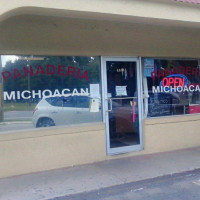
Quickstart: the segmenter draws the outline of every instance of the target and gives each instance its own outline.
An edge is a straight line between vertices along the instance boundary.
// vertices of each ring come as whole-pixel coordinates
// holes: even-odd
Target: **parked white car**
[[[101,120],[101,112],[90,112],[89,107],[90,101],[90,97],[86,96],[71,96],[67,97],[63,96],[55,97],[48,97],[44,98],[37,104],[33,113],[33,117],[32,120],[33,124],[36,128],[39,127],[44,127],[62,125],[66,125],[83,123],[96,122]]]

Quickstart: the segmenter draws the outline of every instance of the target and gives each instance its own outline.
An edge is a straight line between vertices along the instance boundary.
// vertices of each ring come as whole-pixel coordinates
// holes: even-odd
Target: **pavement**
[[[151,179],[129,183],[123,184],[118,186],[114,186],[102,189],[84,193],[67,196],[55,198],[50,200],[199,200],[200,194],[200,169],[195,170],[171,175],[163,176]]]
[[[200,169],[200,147],[168,152],[136,156],[112,160],[85,165],[48,171],[0,179],[0,200],[42,200],[53,199],[57,197],[66,197],[72,195],[98,190],[114,186],[119,186],[121,185],[168,175],[192,171],[196,169]]]

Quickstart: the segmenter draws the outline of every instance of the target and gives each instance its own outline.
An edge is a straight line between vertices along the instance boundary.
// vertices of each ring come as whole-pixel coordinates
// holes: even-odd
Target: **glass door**
[[[140,72],[138,59],[134,58],[115,58],[104,57],[102,60],[103,93],[103,98],[104,114],[106,125],[107,147],[107,154],[115,154],[128,152],[140,150],[142,149],[142,131],[141,116],[142,110],[141,85],[140,81],[142,80],[137,78],[140,76]]]

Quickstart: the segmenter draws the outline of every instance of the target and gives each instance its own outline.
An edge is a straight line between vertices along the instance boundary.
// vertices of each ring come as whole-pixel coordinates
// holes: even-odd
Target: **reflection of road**
[[[6,130],[7,131],[12,131],[28,129],[34,128],[31,121],[32,119],[32,117],[33,111],[8,111],[4,112],[4,122],[2,123],[0,123],[0,134],[4,134]]]
[[[32,120],[32,117],[33,111],[7,111],[5,112],[4,113],[4,120],[7,121],[12,121],[27,120]]]
[[[4,122],[0,123],[0,134],[6,133],[4,132],[6,131],[12,131],[30,129],[35,129],[35,128],[32,123],[32,119],[33,111],[6,111],[8,112],[4,112]],[[74,124],[89,123],[94,122],[101,121],[101,112],[95,113],[89,113],[89,111],[87,112],[74,112],[70,117],[66,114],[69,114],[66,112],[64,117],[64,121],[61,123],[55,124],[58,125],[69,125]],[[58,116],[57,119],[60,120],[62,116]]]
[[[14,131],[19,130],[30,129],[34,128],[31,122],[19,122],[21,123],[13,122],[3,122],[5,123],[0,123],[0,134],[4,134],[6,133],[5,131]],[[13,132],[9,132],[11,133]]]

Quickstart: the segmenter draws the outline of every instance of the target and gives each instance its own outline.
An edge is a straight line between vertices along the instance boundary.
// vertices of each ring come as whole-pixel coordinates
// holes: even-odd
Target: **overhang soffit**
[[[147,1],[143,0],[100,0],[94,0],[91,4],[91,0],[76,0],[76,3],[73,3],[74,1],[61,0],[56,3],[48,0],[38,1],[39,0],[31,1],[21,1],[21,5],[18,0],[13,4],[6,0],[0,0],[4,6],[0,6],[0,22],[12,17],[16,16],[25,15],[35,15],[55,17],[60,17],[77,18],[84,19],[105,20],[109,20],[131,22],[143,22],[142,20],[151,22],[152,21],[157,21],[162,20],[167,21],[176,21],[185,22],[200,23],[200,11],[199,13],[200,6],[195,5],[191,5],[187,6],[183,4],[171,1],[161,0],[151,0]]]

